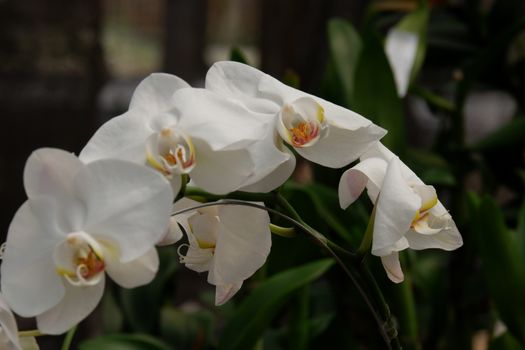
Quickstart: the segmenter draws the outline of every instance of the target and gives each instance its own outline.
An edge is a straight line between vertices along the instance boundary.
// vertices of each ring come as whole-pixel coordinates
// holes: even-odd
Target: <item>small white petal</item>
[[[414,33],[394,28],[387,33],[385,45],[385,49],[388,60],[392,69],[399,97],[405,97],[410,81],[411,74],[417,53],[418,41],[418,35]]]
[[[184,81],[176,76],[164,73],[153,73],[142,81],[137,87],[132,97],[129,108],[131,109],[140,108],[147,109],[152,115],[166,111],[173,107],[172,96],[176,91],[182,88],[191,87]]]
[[[387,162],[382,159],[376,158],[370,158],[364,160],[353,167],[344,172],[340,180],[339,187],[339,199],[341,208],[344,209],[354,202],[361,194],[366,186],[368,189],[368,193],[373,203],[375,203],[387,169]]]
[[[155,248],[150,249],[147,253],[138,258],[126,263],[122,263],[120,260],[120,255],[114,245],[109,245],[103,245],[105,254],[106,271],[113,281],[125,288],[132,288],[144,285],[150,283],[157,273],[159,265],[159,258]]]
[[[175,217],[171,217],[170,219],[170,223],[169,227],[166,231],[164,236],[162,238],[156,245],[158,246],[162,246],[171,245],[179,241],[183,236],[182,230],[180,228]]]
[[[122,262],[128,262],[145,254],[156,242],[160,240],[168,227],[171,214],[171,204],[173,200],[173,193],[168,183],[161,174],[151,169],[131,163],[117,160],[100,160],[86,165],[86,170],[80,173],[75,180],[75,187],[77,195],[86,205],[87,210],[84,231],[91,232],[116,242],[120,249]]]
[[[408,185],[402,176],[398,158],[393,158],[389,163],[382,187],[376,205],[376,212],[375,216],[372,249],[372,254],[379,256],[384,256],[392,253],[392,246],[403,237],[410,228],[413,221],[421,205],[421,199]]]
[[[217,194],[225,194],[236,190],[240,188],[254,172],[254,164],[250,152],[246,149],[222,151],[213,151],[211,147],[205,141],[198,139],[194,139],[196,151],[196,165],[190,175],[195,185],[209,192]]]
[[[83,168],[82,162],[72,154],[63,150],[48,148],[44,148],[33,152],[28,159],[24,171],[24,186],[28,197],[32,197],[42,195],[57,197],[68,196],[71,191],[72,181],[77,172]]]
[[[55,335],[64,333],[87,317],[95,308],[101,299],[104,291],[105,281],[103,277],[98,284],[92,286],[76,287],[64,281],[66,291],[65,295],[57,305],[45,312],[36,316],[37,324],[38,329],[43,333],[48,334]]]
[[[270,251],[271,243],[271,233],[269,229],[270,220],[267,212],[259,209],[243,206],[223,206],[219,208],[220,226],[215,252],[213,269],[208,278],[209,282],[213,284],[223,283],[227,284],[245,280],[255,273],[265,262]]]
[[[149,126],[148,112],[138,108],[129,111],[108,121],[99,128],[80,153],[79,159],[85,163],[89,163],[101,159],[109,158],[127,160],[140,164],[146,164],[145,140],[154,132]]]
[[[404,279],[404,275],[400,264],[399,257],[399,252],[394,252],[385,256],[381,256],[381,261],[384,268],[387,273],[388,278],[395,283],[401,283]]]
[[[215,303],[216,307],[224,304],[228,301],[239,291],[242,286],[243,282],[242,281],[240,282],[228,284],[221,284],[216,286]]]

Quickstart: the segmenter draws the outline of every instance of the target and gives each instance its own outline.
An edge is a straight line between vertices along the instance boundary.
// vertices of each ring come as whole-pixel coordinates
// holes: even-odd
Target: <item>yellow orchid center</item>
[[[294,147],[301,148],[314,145],[320,138],[325,136],[327,131],[327,126],[323,107],[310,97],[303,97],[289,104],[284,105],[280,113],[280,123],[278,127],[279,133],[284,140]]]

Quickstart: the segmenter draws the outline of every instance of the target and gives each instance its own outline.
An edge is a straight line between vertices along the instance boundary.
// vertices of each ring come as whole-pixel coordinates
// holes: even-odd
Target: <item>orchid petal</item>
[[[216,286],[215,303],[216,307],[224,304],[232,298],[240,289],[242,287],[243,281],[234,283],[226,284],[221,284]]]
[[[43,195],[57,197],[66,196],[70,195],[73,179],[79,170],[83,168],[82,162],[72,154],[63,150],[48,148],[43,148],[33,152],[28,159],[24,171],[24,186],[28,197],[33,197]]]
[[[341,208],[345,209],[355,201],[361,194],[366,186],[368,189],[368,193],[373,203],[375,203],[387,169],[387,162],[378,158],[369,158],[357,164],[343,173],[340,180],[339,187],[339,199]]]
[[[388,278],[395,283],[401,283],[404,279],[404,275],[400,264],[399,257],[399,252],[392,252],[391,254],[381,257],[381,261],[384,268],[387,273]]]
[[[208,71],[206,77],[206,89],[214,91],[224,96],[238,100],[241,104],[249,110],[254,112],[273,115],[280,111],[280,106],[271,100],[260,98],[258,88],[259,82],[266,74],[248,65],[236,62],[226,61],[215,63]]]
[[[410,228],[413,220],[421,206],[421,198],[416,194],[412,190],[402,177],[400,166],[400,162],[398,158],[393,158],[389,163],[378,199],[376,205],[372,249],[372,254],[379,256],[389,255],[392,251],[392,246],[403,237]]]
[[[61,230],[53,219],[57,216],[57,209],[55,203],[48,198],[38,197],[24,203],[16,213],[10,226],[1,268],[1,289],[7,301],[13,310],[18,314],[25,317],[32,317],[56,305],[63,296],[65,292],[61,279],[55,270],[53,259],[53,254],[57,240],[62,239]],[[38,300],[38,303],[32,303],[27,300]]]
[[[366,151],[370,146],[382,137],[386,133],[383,129],[372,124],[366,127],[360,128],[353,130],[345,128],[341,128],[332,124],[328,124],[328,136],[320,139],[311,147],[296,148],[296,151],[305,158],[321,165],[333,168],[340,168],[350,163],[360,157],[362,153]]]
[[[178,126],[192,137],[206,140],[213,150],[230,150],[244,148],[255,141],[263,138],[265,129],[260,115],[256,115],[232,100],[208,90],[188,88],[177,91],[173,96],[179,121]]]
[[[324,111],[324,114],[328,122],[340,128],[352,130],[356,130],[374,125],[371,121],[352,111],[342,107],[323,99],[286,85],[274,78],[268,75],[264,75],[259,82],[259,87],[260,95],[273,100],[283,106],[299,99],[307,98],[311,99],[321,106]],[[375,125],[375,129],[380,130],[383,137],[387,132]]]
[[[259,209],[243,206],[224,206],[219,208],[220,225],[215,250],[213,271],[211,270],[207,280],[213,284],[224,283],[229,284],[244,280],[248,278],[265,263],[271,247],[271,234],[269,228],[270,219],[267,212]]]
[[[236,190],[241,187],[254,172],[254,165],[249,151],[245,149],[222,151],[213,151],[207,142],[198,139],[194,139],[196,151],[196,160],[197,164],[191,173],[191,177],[196,186],[215,194],[225,194]]]
[[[388,32],[385,43],[385,51],[393,73],[399,97],[403,97],[406,95],[410,80],[412,69],[416,58],[418,43],[418,35],[414,33],[394,28]]]
[[[137,87],[132,97],[129,108],[131,109],[140,108],[147,109],[149,113],[156,114],[172,109],[173,105],[171,98],[176,91],[182,88],[190,87],[191,86],[184,81],[176,76],[164,73],[153,73],[143,80]]]
[[[106,271],[113,281],[125,288],[132,288],[144,285],[150,283],[157,273],[159,265],[159,258],[156,249],[152,248],[145,254],[136,259],[126,263],[122,263],[119,258],[120,254],[114,244],[103,244],[105,261],[106,263]]]
[[[248,192],[265,193],[272,191],[283,184],[292,174],[296,165],[296,159],[292,152],[287,148],[285,146],[279,156],[276,155],[276,151],[264,152],[269,157],[265,160],[255,160],[256,166],[263,166],[263,164],[270,165],[263,170],[255,168],[254,175],[257,175],[248,180],[249,185],[244,185],[240,190]],[[275,167],[276,162],[279,166]],[[271,160],[268,158],[272,157],[274,158]],[[267,171],[272,168],[271,172]],[[252,179],[260,179],[256,181]]]
[[[167,181],[160,174],[153,170],[127,162],[116,160],[99,160],[88,165],[76,178],[75,187],[78,197],[83,199],[87,209],[84,231],[96,233],[116,242],[121,250],[121,261],[125,263],[135,259],[146,253],[156,242],[160,240],[168,227],[173,198],[173,194]]]
[[[129,111],[108,121],[99,128],[80,153],[79,159],[85,163],[89,163],[100,159],[111,158],[131,161],[140,164],[145,164],[146,160],[145,141],[153,131],[148,126],[147,112],[138,108]]]
[[[172,217],[170,219],[170,223],[169,227],[166,231],[164,236],[161,239],[156,245],[159,246],[164,246],[173,244],[179,241],[183,236],[182,230],[180,228],[177,222],[176,218]]]
[[[448,251],[455,250],[463,245],[463,240],[456,226],[452,223],[450,229],[442,229],[437,234],[425,235],[419,233],[412,230],[408,231],[405,236],[409,243],[410,248],[416,250],[429,249],[433,248],[442,249]]]
[[[64,333],[65,332],[88,316],[95,308],[101,299],[104,291],[105,281],[103,277],[98,284],[91,286],[77,287],[65,282],[64,284],[66,291],[64,296],[60,302],[52,308],[36,316],[37,326],[42,333],[55,335]]]
[[[380,142],[376,142],[369,147],[363,154],[360,158],[362,160],[373,157],[378,158],[384,159],[385,161],[389,162],[393,159],[398,157]],[[405,164],[400,161],[399,164],[401,171],[402,175],[406,182],[412,185],[425,185],[421,179]]]

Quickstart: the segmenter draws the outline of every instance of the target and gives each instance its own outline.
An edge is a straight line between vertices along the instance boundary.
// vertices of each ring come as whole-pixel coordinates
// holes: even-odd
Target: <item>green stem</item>
[[[414,93],[425,100],[429,104],[435,107],[444,111],[452,113],[456,111],[456,107],[453,103],[446,99],[440,96],[435,94],[431,91],[423,88],[419,86],[412,86],[414,87],[410,90]]]
[[[275,201],[275,195],[272,193],[254,193],[238,191],[232,192],[226,195],[218,195],[207,192],[199,188],[191,186],[186,186],[184,190],[183,196],[188,197],[192,199],[197,199],[201,198],[207,201],[216,201],[224,199],[232,199],[249,201],[262,202],[267,202],[271,203]]]
[[[19,337],[35,337],[47,335],[42,333],[38,330],[30,330],[28,331],[19,331],[18,334]]]
[[[74,336],[77,328],[76,324],[75,326],[70,329],[67,333],[64,339],[64,341],[62,345],[61,350],[69,350]]]
[[[374,205],[373,209],[368,222],[364,237],[363,238],[357,251],[357,256],[361,263],[363,262],[367,255],[370,249],[372,242],[374,226],[376,210],[376,206]]]
[[[283,227],[270,223],[269,227],[271,232],[277,235],[288,238],[294,237],[297,235],[295,229],[292,227]]]

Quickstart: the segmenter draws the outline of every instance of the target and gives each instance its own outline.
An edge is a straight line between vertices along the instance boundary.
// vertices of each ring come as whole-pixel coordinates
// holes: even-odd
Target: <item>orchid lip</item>
[[[103,277],[106,266],[101,245],[90,235],[81,231],[70,233],[55,249],[54,257],[56,268],[56,272],[71,284],[75,286],[90,286],[98,284]]]
[[[298,98],[295,102],[285,104],[281,110],[280,115],[280,123],[278,126],[279,133],[283,139],[295,148],[300,148],[312,146],[320,139],[326,136],[327,130],[327,125],[323,107],[314,100],[308,97]]]
[[[172,127],[164,127],[157,133],[151,135],[147,142],[146,151],[146,158],[148,164],[168,177],[190,173],[196,164],[195,147],[190,137],[183,132]]]

